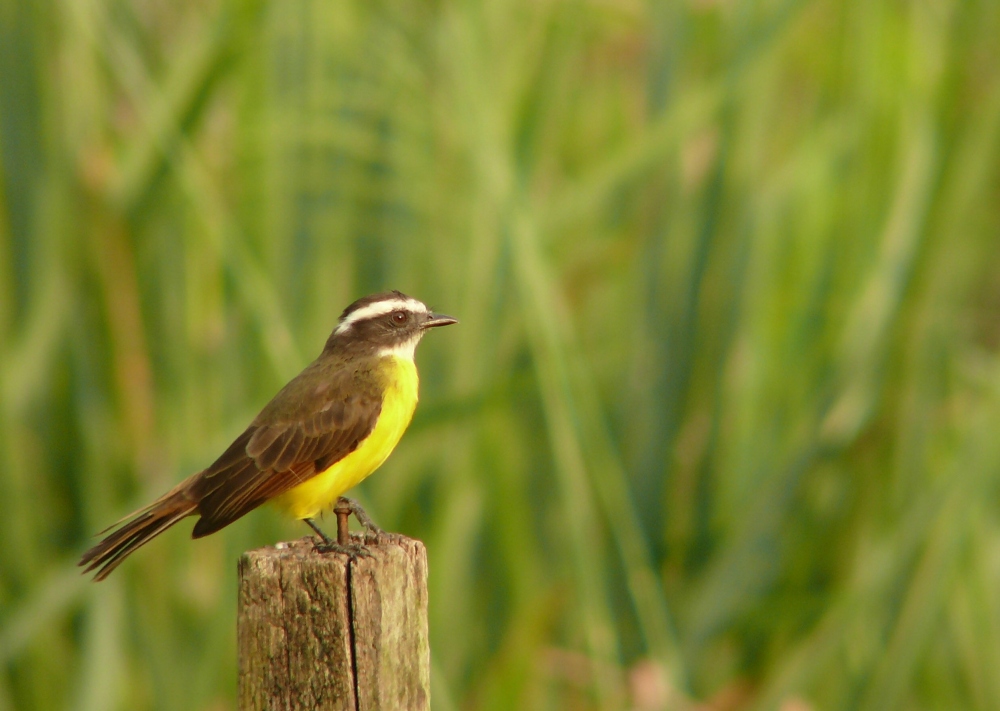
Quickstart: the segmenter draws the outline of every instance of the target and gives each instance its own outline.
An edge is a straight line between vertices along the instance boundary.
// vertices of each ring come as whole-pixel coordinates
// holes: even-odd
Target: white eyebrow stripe
[[[428,309],[423,303],[414,299],[393,299],[371,303],[347,315],[335,330],[335,334],[342,333],[350,328],[356,322],[384,315],[397,310],[404,310],[419,313],[427,313]]]

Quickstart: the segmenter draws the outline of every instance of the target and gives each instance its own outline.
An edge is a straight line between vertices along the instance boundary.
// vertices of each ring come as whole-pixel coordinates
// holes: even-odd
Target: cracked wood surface
[[[239,561],[238,659],[239,665],[239,707],[241,711],[302,710],[372,711],[376,709],[402,709],[420,711],[429,709],[430,671],[427,613],[427,552],[420,541],[399,537],[368,544],[372,557],[349,561],[346,555],[315,553],[311,538],[246,552]]]

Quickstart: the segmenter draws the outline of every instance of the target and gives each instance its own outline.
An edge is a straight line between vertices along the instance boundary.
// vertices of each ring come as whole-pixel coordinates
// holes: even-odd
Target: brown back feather
[[[196,490],[200,518],[191,534],[196,538],[215,532],[258,506],[316,475],[355,450],[374,428],[381,410],[381,398],[373,387],[347,393],[343,382],[334,381],[323,393],[323,402],[308,415],[262,422],[260,417],[236,442],[246,442],[241,452],[227,452],[198,478]]]

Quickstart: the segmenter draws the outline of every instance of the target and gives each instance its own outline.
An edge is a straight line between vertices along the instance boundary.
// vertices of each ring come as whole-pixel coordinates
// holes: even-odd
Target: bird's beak
[[[421,327],[425,329],[458,323],[458,319],[447,315],[435,313],[431,313]]]

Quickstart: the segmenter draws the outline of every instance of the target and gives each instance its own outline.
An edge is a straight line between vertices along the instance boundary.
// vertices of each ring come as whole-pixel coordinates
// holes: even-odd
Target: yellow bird
[[[319,357],[294,378],[263,409],[250,425],[210,467],[189,477],[160,498],[112,526],[113,531],[83,555],[79,564],[88,572],[97,569],[95,580],[102,580],[131,553],[185,517],[198,515],[191,537],[198,538],[213,533],[269,500],[314,529],[324,542],[322,549],[355,552],[331,541],[311,519],[342,501],[367,529],[380,532],[357,503],[340,496],[378,468],[395,448],[411,419],[418,400],[418,376],[414,361],[414,349],[429,328],[458,323],[453,317],[431,312],[423,303],[394,290],[361,298],[345,309]]]

